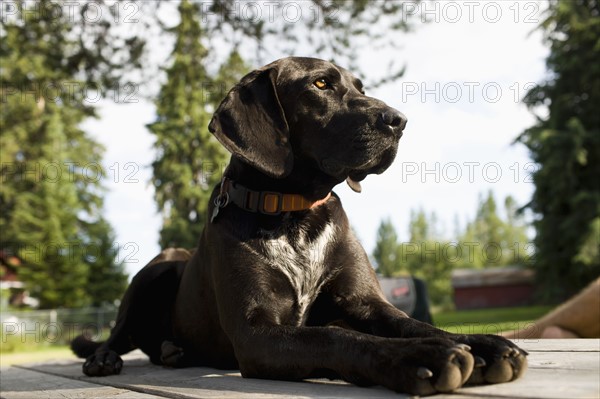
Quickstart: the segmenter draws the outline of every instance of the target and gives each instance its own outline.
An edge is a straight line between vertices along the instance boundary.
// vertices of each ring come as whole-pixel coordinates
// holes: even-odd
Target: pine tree
[[[545,35],[545,40],[550,46],[550,53],[546,61],[550,74],[548,79],[534,87],[527,95],[525,101],[533,109],[538,106],[548,106],[548,117],[539,117],[537,123],[522,134],[518,140],[526,145],[533,160],[540,166],[534,174],[535,192],[528,206],[537,215],[535,244],[536,248],[535,265],[541,292],[545,298],[555,300],[573,293],[600,274],[600,186],[598,178],[600,174],[600,114],[597,109],[600,101],[600,49],[598,42],[600,35],[600,4],[594,0],[549,2],[547,13],[548,17],[541,25]]]
[[[385,277],[391,277],[402,271],[402,266],[398,251],[398,237],[394,227],[390,219],[382,220],[378,229],[375,249],[373,251],[373,257],[376,263],[378,273]]]
[[[19,272],[31,294],[39,299],[41,307],[80,306],[89,303],[89,268],[84,259],[85,254],[81,246],[82,238],[95,239],[93,232],[87,228],[97,223],[105,223],[102,218],[102,189],[100,185],[102,147],[83,132],[78,126],[86,118],[94,115],[94,108],[85,102],[85,84],[102,74],[102,83],[115,80],[110,76],[114,71],[105,57],[113,54],[104,41],[96,44],[100,53],[91,53],[77,37],[82,31],[68,14],[56,14],[53,2],[44,0],[34,4],[36,11],[31,12],[32,3],[14,2],[16,14],[1,21],[0,57],[2,61],[0,80],[2,93],[0,149],[2,164],[2,183],[0,187],[0,229],[2,233],[0,248],[25,260]],[[105,25],[89,28],[100,36],[104,34]],[[90,177],[84,171],[88,168],[98,171],[98,175]],[[111,257],[102,253],[99,258]]]
[[[489,191],[486,197],[480,197],[475,218],[467,224],[464,233],[460,235],[462,258],[461,267],[471,267],[478,268],[500,266],[511,266],[524,264],[527,254],[527,247],[526,224],[518,213],[518,209],[513,198],[508,196],[505,200],[506,221],[498,214],[498,207],[492,191]]]
[[[232,53],[229,59],[216,78],[209,76],[205,68],[207,52],[201,41],[203,34],[198,18],[199,12],[197,4],[183,0],[179,6],[181,21],[172,31],[177,37],[172,55],[172,64],[167,70],[167,81],[162,87],[156,103],[158,119],[147,127],[156,137],[155,147],[159,153],[153,164],[153,183],[155,187],[155,198],[163,216],[163,224],[160,234],[160,247],[194,247],[207,220],[207,205],[213,188],[220,178],[222,170],[229,156],[207,129],[211,116],[210,110],[215,108],[214,103],[222,99],[224,87],[229,88],[233,81],[237,81],[246,70],[237,52]]]
[[[379,273],[385,277],[391,277],[408,274],[422,279],[426,282],[431,301],[437,305],[448,305],[451,301],[450,275],[456,255],[456,245],[452,246],[447,242],[436,237],[437,221],[435,214],[427,215],[423,210],[411,211],[409,227],[410,237],[409,242],[399,242],[397,234],[391,220],[387,219],[381,222],[378,230],[376,245],[373,254]]]
[[[249,67],[239,54],[238,49],[234,47],[225,62],[220,67],[213,81],[213,90],[211,90],[208,97],[209,103],[209,109],[212,108],[210,112],[214,111],[230,89],[240,80],[240,78],[249,72]]]
[[[514,199],[507,197],[505,203],[507,218],[503,219],[499,216],[494,195],[490,191],[486,197],[480,197],[475,219],[468,223],[464,231],[460,229],[459,223],[455,220],[455,239],[448,239],[441,236],[438,219],[435,213],[428,214],[422,209],[411,211],[408,229],[410,236],[407,242],[399,242],[393,224],[388,220],[382,221],[379,228],[376,245],[373,255],[379,267],[379,271],[385,276],[392,276],[404,271],[411,275],[422,279],[426,282],[431,300],[435,305],[446,306],[452,303],[451,272],[456,268],[516,265],[524,262],[527,252],[516,252],[515,243],[522,244],[526,242],[525,224],[518,212]]]
[[[46,122],[43,127],[43,135],[40,156],[36,158],[36,164],[47,171],[53,170],[53,175],[39,175],[30,180],[31,188],[26,192],[22,192],[16,197],[11,219],[7,224],[8,231],[21,245],[16,252],[24,261],[24,267],[19,270],[20,275],[27,283],[31,295],[39,300],[41,307],[46,308],[62,306],[72,307],[85,305],[87,299],[85,289],[87,269],[77,248],[77,232],[78,221],[75,209],[79,208],[76,187],[63,176],[57,160],[62,158],[53,144],[64,140],[65,131],[61,116],[60,109],[45,112]]]
[[[471,266],[478,267],[498,266],[502,264],[501,260],[503,251],[505,245],[503,237],[504,224],[497,212],[497,206],[492,191],[489,191],[486,197],[480,196],[475,218],[467,224],[464,235],[461,239],[463,246],[463,252],[467,255],[469,260],[472,259]]]
[[[423,209],[416,211],[412,211],[409,223],[410,241],[401,245],[402,258],[411,274],[422,279],[426,282],[431,301],[437,305],[445,306],[451,304],[451,269],[456,266],[456,245],[449,242],[438,235],[438,219],[434,212],[428,216]]]
[[[533,248],[527,236],[527,223],[524,219],[523,214],[513,197],[509,195],[505,199],[504,203],[506,218],[503,231],[505,243],[504,262],[510,265],[529,265],[529,261],[533,253]]]
[[[432,227],[425,212],[421,209],[417,211],[412,210],[411,213],[409,225],[410,239],[411,242],[418,243],[426,241],[432,237],[431,227]],[[432,220],[434,217],[432,214]]]
[[[115,300],[120,299],[125,291],[127,284],[127,276],[125,272],[123,262],[118,260],[118,247],[116,247],[116,237],[109,223],[102,219],[87,224],[85,231],[89,232],[89,237],[80,237],[80,242],[83,258],[88,268],[88,275],[86,285],[86,291],[91,300],[91,305],[97,307],[114,303]]]

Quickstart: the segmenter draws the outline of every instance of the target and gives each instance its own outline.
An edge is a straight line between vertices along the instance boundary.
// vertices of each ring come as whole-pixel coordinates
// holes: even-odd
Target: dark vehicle
[[[412,277],[398,277],[394,278],[378,277],[382,290],[386,297],[386,299],[396,307],[406,313],[411,317],[426,323],[433,324],[429,304],[426,285],[424,281],[420,279]]]

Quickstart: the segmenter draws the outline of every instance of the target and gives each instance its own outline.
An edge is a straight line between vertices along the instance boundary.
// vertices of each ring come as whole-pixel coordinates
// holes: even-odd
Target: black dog
[[[498,383],[517,379],[526,369],[526,353],[504,338],[491,335],[452,335],[410,318],[385,300],[369,260],[352,231],[339,199],[331,190],[345,179],[355,191],[360,191],[360,181],[370,174],[383,172],[392,163],[407,119],[401,113],[364,93],[361,82],[344,69],[322,60],[306,58],[284,58],[249,74],[230,91],[217,110],[208,128],[233,155],[220,186],[214,189],[210,211],[211,221],[206,227],[193,256],[182,250],[166,250],[135,276],[123,300],[116,325],[108,341],[98,345],[80,337],[71,344],[78,355],[87,358],[82,368],[86,375],[99,376],[119,373],[123,364],[119,355],[138,347],[148,354],[153,363],[175,367],[208,366],[228,369],[239,368],[244,377],[297,380],[313,377],[341,378],[360,385],[379,384],[398,391],[421,394],[455,390],[466,383]]]

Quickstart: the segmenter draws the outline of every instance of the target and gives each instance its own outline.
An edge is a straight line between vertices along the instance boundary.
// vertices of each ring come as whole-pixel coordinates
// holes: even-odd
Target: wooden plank
[[[313,380],[309,382],[294,382],[247,379],[242,378],[238,371],[224,371],[208,368],[168,369],[152,365],[140,351],[125,356],[125,366],[121,375],[101,378],[91,378],[83,376],[80,361],[48,363],[29,366],[38,372],[48,373],[89,383],[105,384],[118,389],[126,389],[169,398],[284,398],[310,398],[317,397],[340,398],[406,398],[408,395],[400,395],[381,387],[361,388],[341,381]],[[600,340],[575,340],[531,340],[518,343],[531,353],[529,357],[529,369],[523,378],[511,383],[464,388],[453,394],[439,395],[435,398],[465,399],[474,397],[497,398],[541,398],[545,399],[582,398],[600,398]]]
[[[0,396],[4,399],[21,399],[44,398],[50,399],[59,398],[63,399],[88,398],[104,398],[127,399],[149,399],[157,397],[124,389],[119,389],[109,386],[104,386],[55,376],[30,370],[26,370],[12,367],[0,370],[1,385],[0,388]]]
[[[600,398],[600,352],[590,352],[568,353],[562,352],[532,352],[529,358],[529,368],[521,379],[508,383],[464,388],[458,391],[464,395],[477,397],[498,395],[509,398],[530,398],[553,399],[576,398]]]
[[[127,359],[121,375],[98,378],[91,378],[83,376],[81,372],[81,363],[61,364],[46,364],[33,366],[36,371],[61,375],[70,378],[76,378],[82,381],[92,381],[116,387],[173,398],[210,398],[239,399],[260,397],[261,399],[306,398],[324,397],[331,398],[408,398],[408,395],[400,395],[382,387],[362,388],[341,381],[315,380],[311,382],[296,382],[250,379],[242,378],[238,371],[225,371],[201,367],[181,369],[169,369],[151,365],[147,359],[139,358]]]
[[[551,351],[549,352],[600,352],[600,339],[520,339],[512,341],[529,352]]]

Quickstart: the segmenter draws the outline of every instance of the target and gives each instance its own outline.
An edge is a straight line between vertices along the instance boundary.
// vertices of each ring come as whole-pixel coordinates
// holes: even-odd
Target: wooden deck
[[[136,352],[125,356],[125,366],[121,375],[101,378],[83,377],[80,360],[53,362],[5,368],[0,371],[0,398],[5,399],[66,398],[103,398],[126,399],[165,398],[377,398],[401,398],[409,396],[394,393],[381,387],[361,388],[340,381],[314,380],[299,383],[251,379],[243,379],[237,371],[226,372],[207,368],[195,368],[174,370],[151,365],[143,354]],[[540,340],[522,341],[518,344],[530,352],[529,369],[523,378],[513,383],[464,388],[454,393],[434,396],[437,398],[448,398],[459,399],[483,397],[488,398],[600,398],[600,339],[577,339],[573,340]]]

